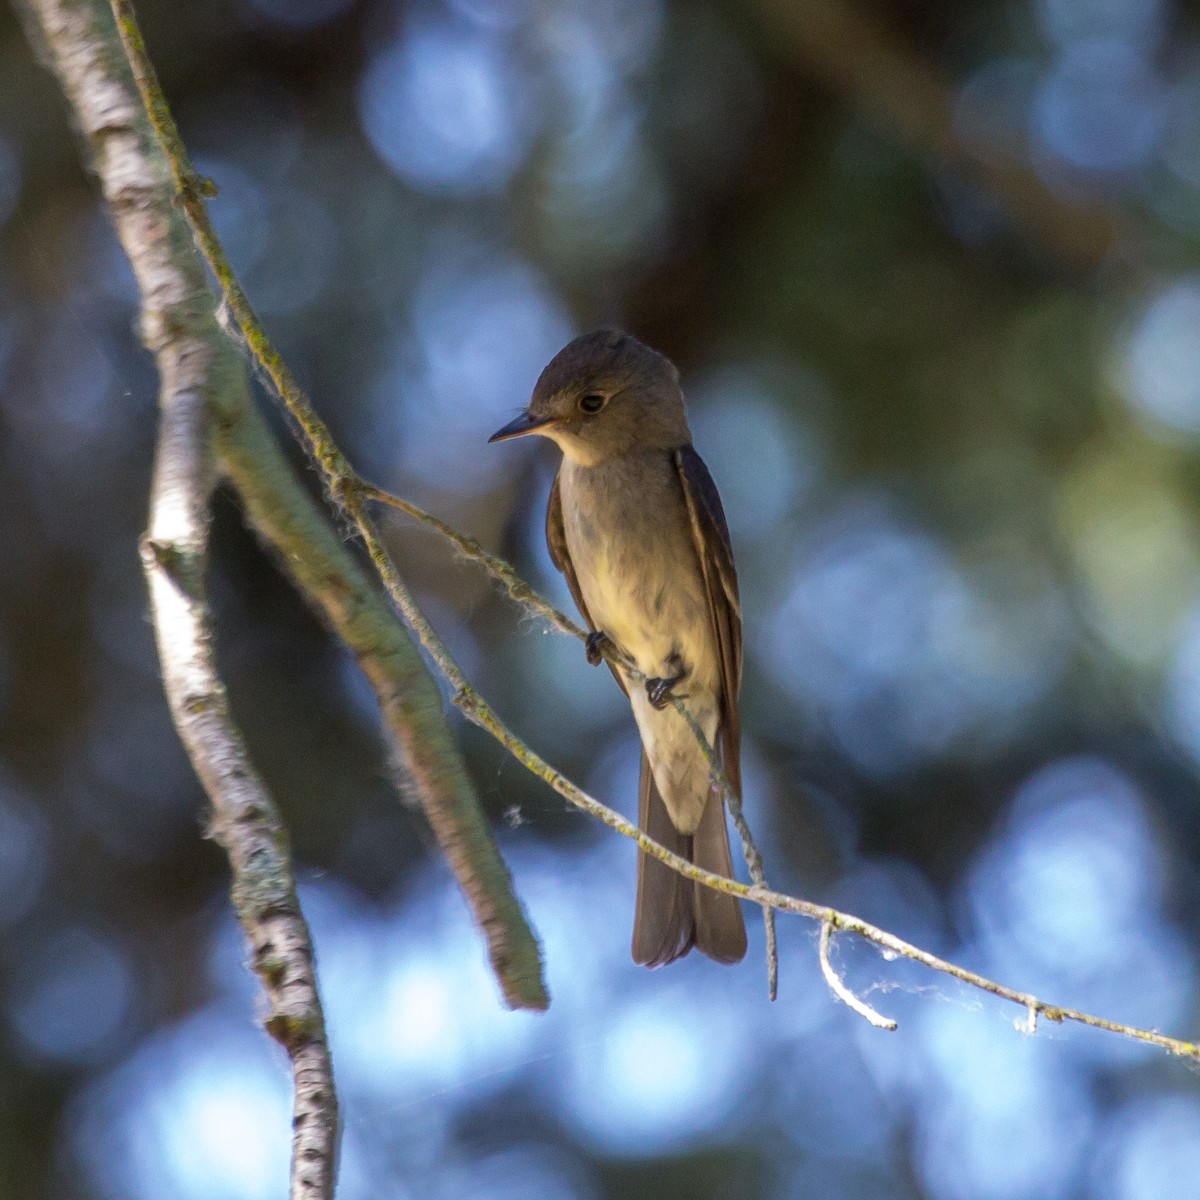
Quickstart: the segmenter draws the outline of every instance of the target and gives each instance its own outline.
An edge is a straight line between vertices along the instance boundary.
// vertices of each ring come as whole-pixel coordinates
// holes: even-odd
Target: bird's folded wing
[[[684,495],[698,559],[701,566],[711,616],[720,652],[722,683],[722,709],[720,735],[722,764],[731,785],[740,796],[740,715],[738,698],[741,684],[743,651],[741,614],[738,584],[728,527],[718,491],[704,462],[690,444],[674,451],[674,459]]]

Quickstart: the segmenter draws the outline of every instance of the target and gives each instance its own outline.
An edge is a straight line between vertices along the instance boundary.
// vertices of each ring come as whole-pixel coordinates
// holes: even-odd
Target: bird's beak
[[[526,411],[496,432],[488,440],[489,444],[522,436],[536,432],[548,425],[556,423],[554,418],[546,416],[538,416]]]

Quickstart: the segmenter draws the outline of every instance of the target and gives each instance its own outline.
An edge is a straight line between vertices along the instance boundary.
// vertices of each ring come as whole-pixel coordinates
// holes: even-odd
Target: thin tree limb
[[[247,401],[222,417],[215,440],[220,468],[238,492],[248,521],[278,553],[300,589],[318,604],[330,624],[355,655],[380,702],[384,719],[413,778],[425,815],[483,933],[491,963],[509,1007],[541,1010],[548,1005],[539,948],[515,893],[510,874],[498,852],[461,757],[453,743],[432,680],[387,601],[343,543],[312,497],[296,484],[294,473],[259,410]]]
[[[1200,1045],[1089,1014],[1079,1010],[1049,1003],[1030,993],[1022,992],[941,958],[851,914],[753,885],[746,885],[703,870],[653,841],[632,823],[585,792],[552,767],[510,731],[478,694],[470,690],[459,695],[457,702],[467,716],[503,744],[515,758],[575,806],[637,843],[640,849],[690,879],[754,903],[802,916],[837,930],[853,933],[899,956],[905,957],[1055,1022],[1073,1022],[1119,1034],[1166,1049],[1173,1054],[1200,1062]]]
[[[1173,1054],[1200,1062],[1200,1045],[1050,1003],[949,962],[851,914],[755,885],[747,885],[702,869],[656,843],[624,817],[578,788],[508,729],[487,702],[469,683],[408,593],[363,507],[370,489],[354,472],[268,339],[231,270],[203,208],[202,187],[190,166],[159,91],[159,116],[166,112],[167,127],[159,131],[166,154],[172,159],[180,200],[204,255],[217,276],[224,297],[255,358],[270,377],[280,398],[297,421],[311,455],[322,467],[329,492],[355,522],[393,602],[411,623],[427,652],[454,690],[454,703],[471,720],[497,739],[519,762],[573,804],[636,843],[641,850],[691,880],[758,905],[796,914],[820,923],[828,932],[844,931],[1025,1009],[1031,1022],[1037,1017],[1105,1030],[1166,1049]],[[111,0],[119,18],[132,23],[132,12],[127,0]],[[139,37],[126,40],[127,53],[145,55]],[[512,573],[514,596],[533,591]],[[553,621],[561,629],[572,623],[559,613]],[[144,74],[148,87],[158,89],[152,75]],[[456,534],[461,549],[468,540]]]
[[[437,690],[408,640],[384,613],[355,564],[344,554],[332,576],[314,559],[314,551],[333,555],[332,536],[312,520],[296,496],[267,498],[265,478],[244,455],[231,453],[224,460],[261,531],[278,544],[295,577],[311,592],[358,656],[379,695],[438,842],[467,897],[486,940],[490,960],[510,1007],[545,1009],[548,1004],[539,947],[513,891],[511,878],[495,845],[464,766],[447,730]],[[207,213],[204,197],[213,194],[214,186],[193,170],[148,56],[130,0],[110,0],[119,34],[148,118],[172,173],[177,201],[193,231],[198,246],[217,279],[226,304],[249,347],[288,406],[333,498],[352,520],[377,567],[386,554],[355,489],[357,477],[259,323],[222,250]],[[423,615],[393,568],[392,595],[410,628],[428,648]],[[270,455],[265,442],[243,410],[239,427],[228,429]],[[237,448],[237,437],[218,443],[224,453]]]
[[[31,0],[29,11],[38,24],[43,49],[74,108],[142,296],[142,334],[159,370],[161,421],[151,498],[150,528],[142,548],[165,687],[175,724],[212,803],[212,832],[231,860],[233,904],[252,948],[252,965],[261,978],[268,1005],[265,1027],[286,1050],[292,1063],[294,1098],[290,1195],[295,1200],[331,1200],[334,1191],[339,1116],[331,1060],[315,973],[311,938],[299,902],[279,811],[253,767],[233,719],[213,655],[211,622],[204,589],[211,494],[216,477],[212,454],[212,430],[216,399],[244,370],[212,315],[211,292],[188,239],[172,211],[171,186],[158,157],[149,151],[144,120],[134,93],[122,83],[122,59],[112,43],[107,11],[85,0]]]
[[[299,483],[252,404],[242,375],[231,375],[214,401],[220,466],[240,490],[249,517],[266,539],[275,544],[292,576],[352,649],[378,696],[385,721],[404,760],[416,794],[483,932],[491,963],[508,1006],[542,1009],[548,1004],[537,942],[521,909],[444,716],[438,691],[401,624]],[[68,95],[84,89],[127,106],[144,137],[141,154],[160,159],[106,7],[81,0],[56,6],[26,1],[39,22],[47,8],[90,15],[89,36],[97,39],[95,70]],[[194,300],[213,335],[226,340],[212,313],[213,302],[193,240],[174,203],[176,189],[162,167],[157,174],[158,192],[151,190],[140,200],[156,208],[153,219],[171,229],[175,255],[188,257],[199,288]]]
[[[261,981],[269,1005],[264,1027],[287,1051],[293,1069],[293,1139],[289,1193],[293,1200],[332,1200],[336,1178],[338,1107],[331,1059],[316,979],[313,942],[298,899],[285,830],[278,809],[252,764],[230,713],[227,696],[214,664],[211,616],[203,594],[208,491],[213,480],[209,396],[206,391],[178,391],[165,397],[153,492],[151,525],[141,547],[166,691],[176,727],[212,802],[212,834],[230,858],[234,907],[251,947],[251,964]]]
[[[1035,1033],[1039,1016],[1054,1022],[1072,1022],[1130,1037],[1200,1062],[1200,1045],[1050,1003],[949,962],[855,916],[758,886],[750,887],[700,869],[651,840],[632,823],[587,794],[553,768],[511,732],[474,692],[460,699],[467,715],[504,745],[524,766],[573,804],[637,843],[639,848],[685,876],[719,890],[774,909],[796,914],[821,923],[822,971],[834,992],[845,1001],[842,990],[849,992],[828,963],[829,940],[836,931],[850,932],[888,951],[1022,1007],[1027,1015],[1021,1028]],[[405,512],[452,542],[463,556],[482,565],[503,586],[510,598],[560,631],[585,640],[585,632],[535,591],[508,563],[478,546],[477,542],[411,503],[365,483],[362,488],[369,497]],[[831,972],[839,986],[828,979]]]

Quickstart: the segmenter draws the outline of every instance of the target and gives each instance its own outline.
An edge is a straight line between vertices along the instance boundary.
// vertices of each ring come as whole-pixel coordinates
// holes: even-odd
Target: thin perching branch
[[[746,885],[700,868],[656,843],[627,819],[583,791],[544,760],[507,728],[479,693],[473,689],[404,588],[362,507],[369,487],[352,470],[273,347],[238,284],[207,218],[200,189],[172,123],[161,133],[165,152],[172,161],[180,198],[201,249],[221,284],[223,295],[257,361],[272,380],[279,395],[303,431],[309,451],[323,469],[330,493],[356,521],[391,597],[408,620],[410,613],[420,619],[414,626],[428,654],[454,689],[454,702],[466,716],[497,739],[522,764],[580,810],[589,813],[686,878],[753,903],[806,917],[827,929],[827,940],[836,930],[852,933],[890,952],[1024,1008],[1031,1028],[1039,1016],[1054,1022],[1072,1022],[1115,1033],[1165,1049],[1173,1054],[1200,1062],[1200,1046],[1150,1030],[1134,1027],[1042,1000],[943,959],[853,915],[754,885]],[[143,72],[144,85],[156,90],[160,114],[167,111],[156,81]],[[515,597],[534,595],[533,590],[513,573]],[[133,21],[127,0],[112,0],[113,7]],[[559,612],[552,622],[562,630],[572,623]],[[129,53],[145,53],[139,37]],[[442,533],[450,528],[441,522],[429,522]],[[460,550],[468,539],[455,535]]]
[[[512,599],[559,630],[582,641],[587,639],[586,631],[543,598],[521,578],[508,563],[484,550],[474,539],[462,534],[444,522],[403,498],[360,480],[356,486],[363,497],[399,510],[425,524],[455,545],[464,556],[480,563]],[[753,882],[763,888],[768,888],[762,857],[745,818],[741,798],[733,789],[703,731],[683,699],[673,694],[668,698],[688,725],[701,750],[713,781],[729,810],[742,843],[743,855]],[[778,951],[773,908],[763,905],[768,975],[768,995],[772,1001],[776,1000],[778,981]],[[639,682],[646,683],[647,677],[608,638],[598,646],[602,657]]]
[[[158,157],[149,151],[141,108],[126,82],[104,9],[85,0],[30,0],[46,56],[73,105],[120,238],[134,270],[142,297],[142,336],[160,371],[161,424],[151,497],[150,528],[141,547],[165,686],[175,724],[212,803],[212,832],[231,860],[233,904],[252,948],[252,964],[261,979],[268,1006],[265,1027],[286,1050],[292,1063],[294,1098],[290,1196],[295,1200],[331,1200],[334,1192],[339,1114],[331,1059],[315,974],[312,940],[298,900],[283,825],[276,806],[249,759],[214,662],[211,621],[204,590],[211,492],[217,478],[211,448],[216,398],[244,369],[213,318],[211,294],[186,232],[172,211],[172,187]]]
[[[1166,1049],[1172,1054],[1200,1061],[1200,1045],[1050,1003],[949,962],[855,916],[758,886],[748,886],[704,871],[652,841],[633,824],[578,788],[512,734],[474,693],[468,715],[500,741],[525,766],[571,803],[637,843],[642,850],[690,879],[775,910],[793,913],[821,924],[818,955],[823,975],[836,996],[879,1028],[896,1029],[896,1022],[879,1014],[849,990],[829,962],[830,942],[837,931],[852,933],[890,953],[908,959],[1021,1007],[1026,1013],[1023,1029],[1035,1033],[1040,1016],[1057,1023],[1072,1022],[1122,1035]],[[557,630],[584,640],[585,632],[532,588],[506,561],[482,549],[477,542],[411,503],[365,483],[364,490],[370,497],[405,512],[449,540],[464,557],[483,566],[516,603]]]

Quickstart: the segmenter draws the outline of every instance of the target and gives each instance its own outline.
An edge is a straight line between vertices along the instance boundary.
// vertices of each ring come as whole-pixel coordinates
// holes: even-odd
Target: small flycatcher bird
[[[534,433],[554,440],[564,457],[550,495],[546,527],[550,553],[590,630],[587,659],[597,665],[603,640],[610,639],[647,679],[637,681],[615,666],[612,673],[629,698],[642,741],[639,824],[652,839],[704,869],[734,878],[724,804],[692,730],[669,698],[682,697],[719,757],[731,786],[740,794],[740,726],[738,698],[742,671],[742,639],[739,595],[730,539],[719,495],[705,464],[693,447],[677,370],[667,358],[620,331],[600,330],[575,339],[555,356],[539,377],[526,411],[491,437],[492,443]],[[689,880],[640,852],[632,953],[636,962],[652,966],[667,964],[695,947],[718,962],[739,962],[746,950],[745,926],[738,900]]]

